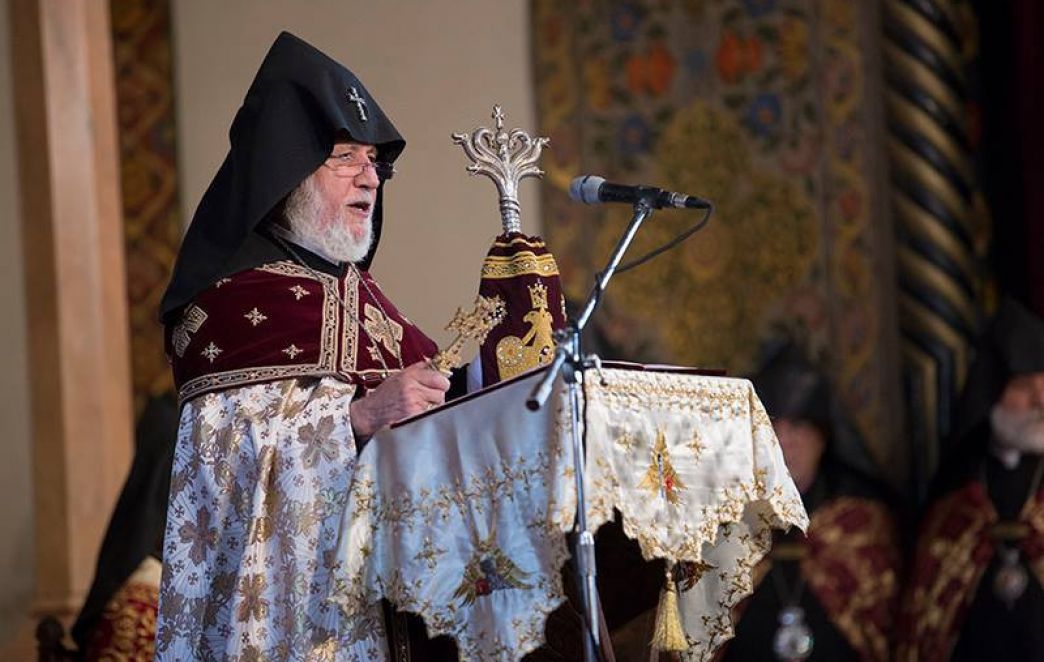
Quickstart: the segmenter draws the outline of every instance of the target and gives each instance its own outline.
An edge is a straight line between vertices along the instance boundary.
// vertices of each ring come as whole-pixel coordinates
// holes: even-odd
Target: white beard
[[[348,211],[342,206],[328,203],[318,192],[313,179],[310,175],[287,198],[284,214],[289,226],[290,240],[333,263],[359,262],[368,254],[372,240],[372,216],[367,219],[363,235],[357,239],[352,233],[347,215]]]
[[[1044,410],[1035,408],[1019,413],[1014,413],[996,404],[991,411],[991,425],[993,433],[993,446],[998,455],[1006,465],[1010,462],[1017,464],[1018,458],[1022,453],[1037,454],[1044,454]]]

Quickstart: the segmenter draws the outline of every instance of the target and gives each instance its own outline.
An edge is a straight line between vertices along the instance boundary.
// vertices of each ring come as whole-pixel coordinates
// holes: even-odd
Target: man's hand
[[[423,412],[445,401],[445,394],[450,385],[449,379],[429,366],[428,361],[421,361],[411,365],[389,377],[365,397],[352,402],[350,406],[350,419],[353,431],[358,441],[366,441],[378,430],[394,422]]]

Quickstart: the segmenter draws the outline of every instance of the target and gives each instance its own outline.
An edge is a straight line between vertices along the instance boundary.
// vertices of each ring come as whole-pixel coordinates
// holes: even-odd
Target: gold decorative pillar
[[[898,300],[912,467],[915,480],[922,489],[938,464],[940,444],[948,434],[956,400],[964,384],[974,338],[980,323],[981,268],[975,250],[974,208],[976,185],[969,147],[966,114],[966,85],[956,2],[952,0],[887,0],[884,4],[884,59],[888,152],[891,173],[892,209],[896,221],[899,289]]]

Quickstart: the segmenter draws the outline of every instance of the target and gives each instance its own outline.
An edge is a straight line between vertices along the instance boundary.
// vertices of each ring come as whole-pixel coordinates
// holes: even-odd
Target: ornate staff
[[[504,233],[521,232],[520,205],[518,199],[518,184],[524,177],[542,177],[544,173],[536,164],[543,148],[550,142],[546,137],[534,138],[520,128],[515,128],[508,132],[504,129],[504,115],[500,105],[494,105],[492,116],[496,124],[495,130],[484,127],[476,128],[471,134],[461,133],[451,134],[454,144],[460,145],[473,164],[466,167],[472,175],[481,174],[490,178],[497,187],[500,196],[499,204]]]
[[[535,165],[542,150],[550,141],[546,137],[533,138],[519,128],[507,132],[504,128],[504,115],[499,105],[495,105],[492,116],[496,124],[495,131],[481,126],[469,134],[452,134],[453,143],[461,146],[472,163],[467,169],[471,174],[482,174],[493,180],[500,194],[500,210],[504,233],[495,240],[483,264],[479,295],[504,301],[507,313],[503,323],[494,328],[480,349],[483,385],[487,386],[532,368],[550,363],[555,353],[554,330],[565,327],[565,309],[557,265],[541,238],[522,236],[518,190],[519,181],[528,176],[540,177],[545,173]],[[574,477],[577,482],[578,514],[577,528],[578,540],[574,557],[578,565],[577,572],[584,580],[582,593],[586,626],[584,660],[596,660],[600,645],[593,537],[586,524],[586,504],[583,485],[583,449],[578,436],[579,396],[574,383],[570,391],[573,417]],[[580,348],[577,340],[572,346]]]
[[[480,348],[483,386],[488,386],[549,362],[554,351],[553,331],[565,325],[565,313],[557,264],[541,238],[522,235],[518,190],[520,181],[527,177],[541,177],[545,173],[536,165],[543,149],[550,141],[545,137],[532,137],[520,128],[504,129],[505,116],[500,105],[494,105],[492,116],[496,128],[479,127],[470,133],[451,134],[454,144],[461,146],[471,163],[466,169],[471,175],[480,174],[490,178],[499,190],[499,204],[503,233],[495,239],[483,263],[479,293],[483,297],[502,301],[506,312],[502,323],[496,325]]]

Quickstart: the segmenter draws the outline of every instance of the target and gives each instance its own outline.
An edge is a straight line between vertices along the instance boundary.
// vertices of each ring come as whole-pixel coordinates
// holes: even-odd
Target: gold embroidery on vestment
[[[363,307],[364,317],[363,326],[369,338],[374,342],[384,346],[387,351],[394,356],[400,356],[402,339],[404,334],[403,326],[388,316],[371,303],[366,302]]]
[[[358,367],[359,338],[360,334],[359,327],[359,301],[360,273],[354,269],[349,269],[345,275],[342,295],[344,307],[340,311],[342,328],[341,337],[341,352],[340,369],[347,372],[359,372]],[[337,285],[335,282],[333,287],[336,292]],[[379,286],[374,288],[379,290]]]
[[[99,660],[142,659],[153,659],[155,652],[156,611],[159,599],[159,590],[157,586],[134,582],[128,582],[122,586],[108,603],[102,617],[112,625],[112,638],[103,648],[95,651]]]
[[[262,322],[268,319],[263,313],[259,311],[257,307],[254,307],[253,309],[243,315],[254,327],[258,326]]]
[[[290,359],[294,359],[297,355],[303,352],[303,350],[297,347],[293,343],[286,348],[282,350],[282,353],[286,354]]]
[[[201,355],[208,359],[212,364],[219,354],[223,353],[223,350],[212,341],[211,341],[205,349],[201,353]]]
[[[179,401],[183,403],[203,393],[272,380],[324,374],[336,374],[337,368],[338,301],[328,294],[325,286],[322,290],[322,323],[319,335],[319,350],[317,362],[313,363],[290,365],[267,365],[203,374],[184,383],[178,390]],[[315,277],[298,265],[286,260],[256,267],[257,271],[316,281]],[[346,371],[351,371],[355,363],[355,346],[354,333],[344,332],[344,350],[350,353],[350,360],[346,357],[343,362]],[[336,277],[319,273],[320,279],[336,291]],[[300,288],[304,292],[301,296],[312,294],[298,284],[288,289]],[[349,296],[349,303],[354,303],[356,298]],[[199,313],[206,319],[206,313],[199,309]],[[191,307],[185,314],[190,315]],[[354,332],[354,321],[351,326]]]
[[[207,313],[201,308],[192,303],[185,311],[180,322],[174,328],[172,334],[172,340],[175,352],[179,358],[184,356],[186,350],[191,341],[191,334],[196,333],[208,317]]]

